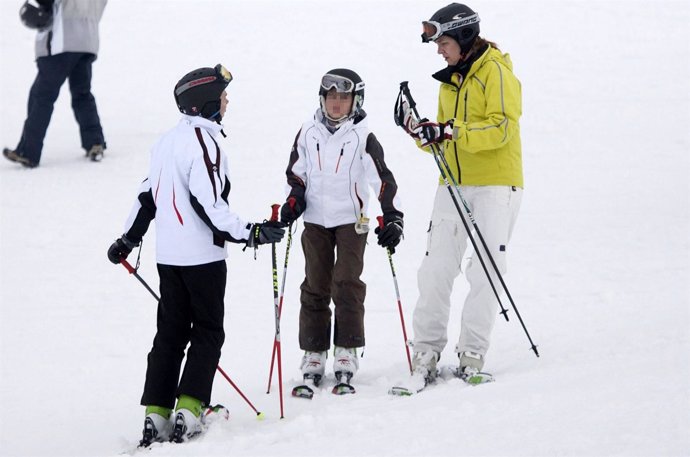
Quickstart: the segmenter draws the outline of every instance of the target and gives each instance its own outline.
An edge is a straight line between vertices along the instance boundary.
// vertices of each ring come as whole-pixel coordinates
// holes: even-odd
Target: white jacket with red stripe
[[[138,244],[146,232],[151,221],[155,218],[156,230],[156,249],[157,263],[181,266],[200,265],[227,258],[225,242],[245,242],[249,236],[251,224],[244,221],[232,211],[228,203],[230,187],[228,162],[225,154],[217,143],[216,138],[222,127],[216,123],[203,118],[184,115],[176,127],[164,134],[152,148],[149,174],[140,187],[139,194],[125,226],[125,236]]]
[[[306,203],[303,217],[305,222],[316,224],[329,228],[354,223],[363,215],[373,220],[379,211],[368,215],[370,188],[376,192],[385,221],[401,220],[403,216],[397,191],[397,185],[392,173],[385,164],[383,150],[373,133],[369,131],[365,112],[347,121],[332,134],[323,123],[321,111],[317,110],[313,119],[303,124],[293,146],[286,172],[290,195]]]

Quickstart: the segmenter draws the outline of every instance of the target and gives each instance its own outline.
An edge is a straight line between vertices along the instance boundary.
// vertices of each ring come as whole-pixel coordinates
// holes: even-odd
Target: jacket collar
[[[208,119],[204,118],[200,116],[195,116],[183,115],[180,121],[181,123],[185,123],[193,127],[199,127],[204,129],[208,131],[212,136],[216,137],[218,133],[220,133],[223,127],[222,125]]]
[[[450,84],[455,86],[456,84],[453,80],[453,74],[460,74],[460,82],[458,86],[469,76],[467,75],[474,73],[483,63],[491,47],[487,44],[485,47],[479,50],[468,61],[461,62],[454,66],[449,66],[433,74],[432,77],[440,82]]]
[[[324,132],[328,133],[329,136],[341,136],[347,132],[356,128],[365,127],[367,126],[366,117],[366,112],[362,109],[360,109],[360,113],[356,116],[342,123],[335,131],[331,132],[325,124],[325,118],[320,108],[315,111],[313,122],[316,127]]]

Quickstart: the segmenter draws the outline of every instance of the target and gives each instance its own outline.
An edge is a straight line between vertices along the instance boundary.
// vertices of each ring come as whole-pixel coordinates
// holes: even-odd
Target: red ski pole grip
[[[383,216],[377,216],[376,219],[377,219],[379,228],[381,228],[381,230],[384,226]]]
[[[120,260],[120,263],[128,270],[129,274],[132,274],[136,271],[123,256]]]
[[[278,221],[278,218],[280,206],[279,204],[274,204],[272,205],[271,206],[272,212],[271,216],[270,221]]]

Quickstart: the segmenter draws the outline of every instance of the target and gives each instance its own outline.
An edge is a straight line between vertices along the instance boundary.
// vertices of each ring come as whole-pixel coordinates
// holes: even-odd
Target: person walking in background
[[[9,160],[33,169],[39,165],[42,153],[44,140],[61,86],[68,79],[72,102],[72,107],[80,130],[81,146],[92,161],[101,161],[106,145],[94,97],[91,91],[92,65],[97,56],[99,47],[99,25],[107,0],[34,0],[25,2],[20,14],[25,25],[38,29],[35,48],[38,73],[29,93],[28,111],[19,143],[15,149],[3,148],[3,155]]]
[[[501,274],[505,274],[507,248],[521,203],[523,182],[519,118],[521,114],[521,86],[513,71],[510,57],[499,50],[496,44],[480,37],[479,16],[465,4],[452,3],[433,14],[430,20],[423,22],[422,42],[436,42],[438,52],[448,64],[432,76],[440,82],[437,122],[415,123],[410,106],[406,108],[404,125],[417,143],[427,151],[432,143],[439,146],[483,236]],[[468,235],[461,221],[459,213],[442,181],[437,190],[428,231],[427,250],[418,273],[419,296],[413,315],[414,343],[413,365],[415,376],[422,377],[425,385],[437,376],[437,362],[448,340],[447,329],[450,310],[450,299],[454,280],[461,271],[461,264],[468,245]],[[473,253],[465,271],[470,287],[462,313],[460,334],[455,350],[459,357],[459,375],[466,377],[482,370],[497,312],[497,302],[477,255]]]
[[[335,306],[335,323],[333,338],[335,348],[333,369],[338,380],[344,375],[348,383],[359,367],[357,349],[365,345],[364,322],[364,304],[366,285],[360,280],[368,229],[369,185],[377,193],[384,219],[383,230],[377,229],[379,244],[393,250],[400,241],[403,230],[403,218],[397,194],[397,185],[392,173],[385,164],[383,150],[374,134],[369,131],[365,112],[362,108],[364,97],[364,83],[358,74],[348,69],[333,69],[322,77],[319,91],[320,105],[312,119],[303,124],[295,140],[286,172],[290,193],[281,209],[281,221],[290,224],[303,214],[305,227],[301,239],[305,258],[305,279],[301,286],[299,329],[299,345],[305,351],[301,367],[304,379],[313,379],[317,386],[325,372],[325,364],[331,339],[331,298]]]
[[[225,261],[227,255],[226,242],[243,243],[250,247],[281,241],[285,233],[281,222],[247,223],[231,210],[228,199],[230,188],[228,159],[216,140],[223,128],[220,124],[228,103],[226,88],[232,78],[231,73],[220,64],[213,68],[200,68],[188,73],[175,85],[174,94],[178,109],[184,114],[176,127],[164,134],[152,148],[150,167],[125,226],[125,233],[108,248],[108,259],[117,265],[142,241],[152,219],[156,220],[156,253],[160,284],[160,300],[158,304],[157,332],[150,352],[141,404],[147,408],[141,446],[148,446],[155,441],[184,441],[202,431],[201,412],[210,401],[212,385],[225,336],[223,326],[227,267]],[[188,344],[187,359],[180,379],[181,365]],[[177,397],[176,414],[171,415]]]

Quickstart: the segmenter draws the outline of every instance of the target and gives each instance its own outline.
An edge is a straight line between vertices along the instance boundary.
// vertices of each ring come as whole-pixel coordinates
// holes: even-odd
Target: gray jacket
[[[107,0],[56,0],[53,5],[53,22],[51,27],[38,32],[35,45],[36,58],[68,52],[82,52],[97,55],[99,47],[99,32],[98,28]]]

